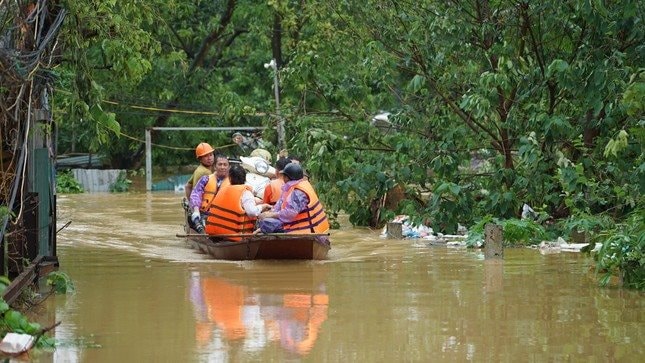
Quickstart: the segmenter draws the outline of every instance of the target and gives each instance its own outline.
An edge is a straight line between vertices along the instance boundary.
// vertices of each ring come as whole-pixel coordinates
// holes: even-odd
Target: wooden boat
[[[328,234],[290,234],[282,233],[230,235],[235,237],[241,236],[242,240],[238,242],[229,241],[225,239],[228,235],[219,236],[215,237],[199,233],[191,228],[186,227],[188,234],[176,236],[185,237],[188,245],[216,259],[229,260],[289,259],[320,260],[326,259],[331,245],[320,241],[322,237],[328,236]]]

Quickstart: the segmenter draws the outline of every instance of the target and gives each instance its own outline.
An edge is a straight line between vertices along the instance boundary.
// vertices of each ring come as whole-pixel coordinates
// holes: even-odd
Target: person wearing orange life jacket
[[[193,224],[193,228],[200,232],[200,229],[203,229],[203,222],[202,215],[206,214],[214,198],[222,186],[229,184],[228,176],[230,164],[227,157],[219,153],[215,158],[215,172],[209,175],[201,177],[190,194],[189,206],[192,211],[191,220]],[[202,228],[194,228],[201,226]]]
[[[190,208],[189,198],[194,186],[202,176],[210,175],[214,169],[214,150],[208,143],[202,142],[195,149],[196,158],[200,161],[200,164],[185,184],[185,195],[182,199],[182,205],[186,213],[187,224],[198,231],[202,231],[200,227],[192,221],[190,214]]]
[[[289,163],[285,167],[279,174],[283,177],[284,184],[280,198],[271,211],[261,213],[258,218],[259,220],[259,230],[256,232],[269,233],[278,232],[312,234],[327,233],[330,227],[326,214],[320,201],[317,195],[309,181],[304,179],[304,174],[302,169],[299,164]]]
[[[285,157],[281,157],[276,163],[275,168],[278,175],[275,179],[271,180],[265,188],[263,196],[263,202],[274,206],[279,199],[281,194],[281,189],[284,184],[283,178],[279,173],[285,166],[291,162],[291,159]]]
[[[264,210],[271,207],[267,204],[261,204],[257,205],[251,187],[244,184],[246,179],[246,172],[240,164],[235,164],[230,167],[229,174],[230,184],[222,187],[212,201],[206,214],[205,229],[206,233],[210,235],[227,235],[224,239],[239,241],[241,237],[229,236],[232,234],[237,234],[252,233],[255,227],[255,222],[258,215]]]

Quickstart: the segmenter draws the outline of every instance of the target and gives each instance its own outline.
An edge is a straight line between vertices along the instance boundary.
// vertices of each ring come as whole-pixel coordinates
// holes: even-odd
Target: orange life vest
[[[227,177],[222,181],[219,187],[217,185],[217,178],[214,173],[208,176],[208,181],[204,188],[204,191],[202,197],[202,202],[200,208],[201,213],[206,213],[209,209],[212,203],[214,198],[217,194],[219,189],[230,184],[229,178]]]
[[[220,190],[215,197],[207,213],[205,227],[205,232],[210,235],[252,233],[255,227],[256,218],[248,216],[243,209],[241,201],[242,193],[246,190],[251,191],[251,187],[246,185],[229,185],[220,188]],[[226,237],[226,239],[234,241],[240,241],[241,237]]]
[[[263,202],[271,205],[275,205],[280,198],[281,193],[281,189],[284,184],[283,178],[279,178],[271,181],[266,187]]]
[[[285,222],[283,228],[286,233],[307,233],[311,234],[316,233],[327,233],[330,227],[326,214],[320,202],[316,193],[310,183],[306,180],[302,180],[285,192],[284,201],[281,207],[283,209],[285,208],[290,194],[296,189],[300,190],[307,194],[309,201],[307,208],[299,213],[292,222]]]

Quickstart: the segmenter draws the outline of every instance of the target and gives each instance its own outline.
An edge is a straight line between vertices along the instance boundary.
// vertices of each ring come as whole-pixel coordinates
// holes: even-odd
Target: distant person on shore
[[[258,218],[259,222],[259,229],[255,232],[270,233],[281,233],[279,232],[311,234],[327,233],[330,227],[327,217],[322,205],[319,200],[317,195],[310,183],[304,179],[304,174],[302,169],[299,164],[289,163],[278,173],[283,177],[284,184],[281,189],[282,193],[279,199],[271,211],[261,213]]]
[[[235,132],[232,136],[232,142],[236,145],[234,153],[235,156],[249,156],[252,151],[258,147],[257,143],[254,142],[254,140],[243,135],[239,132]]]
[[[201,227],[203,231],[203,221],[202,214],[206,214],[210,207],[214,198],[220,189],[224,186],[230,184],[228,176],[230,166],[227,156],[218,153],[215,157],[215,172],[209,175],[201,177],[190,194],[189,207],[193,211],[191,217],[192,227],[201,233],[201,231],[194,227]]]
[[[238,164],[234,164],[230,167],[228,176],[230,184],[221,187],[219,191],[214,198],[206,214],[205,229],[206,233],[210,235],[225,235],[253,233],[257,216],[263,211],[272,208],[267,204],[257,204],[251,187],[245,184],[246,178],[246,172],[242,166]],[[240,237],[230,236],[224,238],[231,240],[240,240]]]
[[[285,149],[284,149],[279,152],[279,157],[284,157],[290,159],[292,163],[300,165],[303,169],[304,178],[309,181],[309,176],[304,167],[303,163],[303,159],[296,155],[291,154]]]

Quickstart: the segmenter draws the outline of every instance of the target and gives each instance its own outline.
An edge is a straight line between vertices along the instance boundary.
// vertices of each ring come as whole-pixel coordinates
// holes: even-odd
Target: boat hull
[[[184,228],[186,241],[189,246],[216,259],[227,260],[325,260],[330,249],[329,239],[324,243],[320,238],[326,235],[282,233],[245,235],[241,241],[235,242],[213,236],[201,234],[190,227],[188,222],[189,211],[185,209],[185,221]]]
[[[220,241],[211,237],[201,236],[189,237],[191,245],[200,251],[209,255],[216,259],[231,260],[294,259],[319,260],[326,259],[330,247],[317,241],[315,237],[297,236],[292,237],[264,236],[251,237],[243,238],[240,242]]]
[[[186,239],[189,246],[211,256],[216,259],[229,260],[294,260],[298,259],[307,260],[325,260],[331,247],[327,244],[320,242],[319,236],[303,234],[277,234],[265,235],[259,234],[242,238],[240,242],[233,242],[198,233],[189,228]]]

